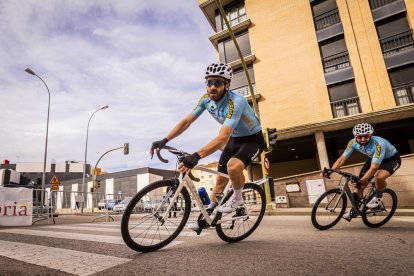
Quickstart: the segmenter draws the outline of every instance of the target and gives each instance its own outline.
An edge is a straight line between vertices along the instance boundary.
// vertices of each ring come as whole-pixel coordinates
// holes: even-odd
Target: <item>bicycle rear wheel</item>
[[[347,203],[347,199],[344,193],[343,195],[338,187],[327,191],[318,198],[314,205],[312,209],[311,218],[312,223],[314,227],[320,230],[326,230],[332,227],[338,223],[345,211]]]
[[[127,246],[134,250],[141,252],[149,252],[157,250],[167,245],[177,237],[185,225],[189,217],[191,209],[191,199],[187,189],[183,188],[179,195],[180,199],[178,205],[179,212],[176,218],[169,218],[166,215],[165,220],[162,219],[169,205],[169,200],[165,198],[166,193],[171,189],[175,190],[178,185],[178,180],[160,180],[149,185],[136,194],[132,199],[126,208],[121,221],[121,229],[122,237]]]
[[[370,209],[365,206],[362,215],[362,219],[365,225],[371,228],[376,228],[381,226],[388,222],[394,214],[396,210],[398,202],[396,193],[390,189],[386,189],[383,193],[383,200],[379,206],[375,208]],[[368,203],[376,194],[372,194],[367,200]]]
[[[216,231],[218,235],[223,241],[230,242],[237,242],[246,238],[253,233],[260,223],[265,213],[266,203],[265,192],[259,185],[252,183],[245,183],[243,190],[243,196],[245,207],[244,213],[242,210],[235,211],[231,213],[221,214],[221,223],[216,226]],[[229,199],[233,193],[233,190],[226,195],[223,201],[223,203]],[[235,217],[241,217],[238,219]]]

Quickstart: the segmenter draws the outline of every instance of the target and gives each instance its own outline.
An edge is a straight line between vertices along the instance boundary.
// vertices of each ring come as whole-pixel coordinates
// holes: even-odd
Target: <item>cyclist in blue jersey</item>
[[[382,194],[386,187],[386,179],[392,175],[401,166],[401,159],[395,147],[390,142],[383,138],[376,136],[372,136],[374,129],[369,123],[362,123],[354,126],[353,130],[354,138],[348,144],[342,156],[333,164],[332,169],[340,168],[350,156],[354,150],[356,150],[370,157],[363,166],[359,175],[359,182],[354,184],[354,198],[359,199],[363,194],[363,190],[375,174],[377,190],[375,195],[371,201],[367,203],[367,208],[376,208],[382,201]],[[343,218],[350,220],[351,218],[356,216],[356,212],[353,210],[344,214]]]
[[[233,73],[232,68],[228,65],[220,62],[209,65],[206,70],[205,75],[207,91],[200,99],[193,111],[176,125],[163,140],[153,142],[150,151],[151,156],[155,150],[159,150],[163,147],[170,141],[181,134],[206,110],[218,122],[222,125],[217,136],[205,146],[185,158],[179,166],[179,170],[184,173],[188,171],[198,164],[199,160],[211,154],[220,149],[224,150],[223,151],[219,160],[218,171],[229,175],[234,192],[233,197],[219,208],[220,212],[228,213],[243,205],[242,191],[245,181],[243,170],[250,164],[252,160],[262,152],[266,146],[259,121],[254,112],[244,97],[229,90],[231,80]],[[215,186],[211,194],[211,202],[207,209],[212,210],[216,204],[216,194],[221,193],[224,189],[228,182],[227,178],[218,176]],[[196,223],[193,228],[190,224],[190,228],[194,230],[198,230],[198,224]]]

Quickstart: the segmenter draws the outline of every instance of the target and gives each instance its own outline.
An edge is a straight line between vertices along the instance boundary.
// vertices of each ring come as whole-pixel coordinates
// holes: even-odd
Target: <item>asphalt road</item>
[[[213,229],[203,231],[204,236],[193,236],[191,230],[186,230],[187,235],[177,237],[178,244],[152,253],[136,253],[123,244],[119,232],[119,222],[107,223],[72,223],[52,225],[41,225],[24,228],[0,228],[0,275],[177,275],[367,275],[414,275],[414,216],[395,217],[386,225],[377,229],[368,229],[359,218],[349,222],[343,220],[335,227],[324,232],[314,229],[308,216],[266,216],[260,226],[252,236],[242,242],[231,244],[223,242]]]

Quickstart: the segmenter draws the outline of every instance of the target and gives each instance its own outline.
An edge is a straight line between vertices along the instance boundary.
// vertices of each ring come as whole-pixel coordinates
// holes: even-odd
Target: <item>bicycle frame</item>
[[[206,221],[209,225],[214,226],[223,222],[228,221],[242,219],[246,216],[235,217],[233,218],[228,218],[221,220],[216,219],[217,208],[214,209],[213,214],[209,215],[201,200],[194,183],[187,173],[184,176],[180,173],[179,181],[179,185],[175,191],[173,197],[170,201],[166,210],[164,214],[161,219],[164,220],[176,201],[182,189],[185,187],[187,188],[194,199],[196,203],[204,217]],[[195,169],[207,172],[230,179],[228,175],[223,173],[200,166],[196,166]],[[165,198],[155,212],[158,212],[163,204],[170,198],[173,192],[169,191],[166,195]],[[231,182],[230,180],[221,194],[226,195],[230,190]],[[260,180],[253,182],[259,185],[267,181],[266,179],[260,179]],[[219,201],[217,207],[221,205],[224,195]]]
[[[348,184],[351,180],[347,178],[346,179],[346,180],[337,187],[341,189],[341,197],[344,193],[347,196],[350,201],[352,205],[359,215],[361,215],[362,214],[357,205],[352,194],[352,192]],[[366,198],[375,190],[375,181],[372,181],[366,186],[371,185],[371,186]],[[339,203],[340,198],[338,198],[337,201],[334,206],[335,206],[336,209],[338,203]],[[365,204],[367,202],[364,202],[364,206]]]
[[[213,226],[221,222],[213,223],[216,213],[215,211],[211,218],[201,200],[194,183],[191,179],[188,174],[180,174],[179,181],[179,185],[175,191],[172,199],[169,203],[167,208],[162,217],[162,220],[164,220],[176,201],[182,189],[185,187],[187,188],[194,199],[201,212],[205,218],[206,222]],[[196,166],[195,169],[207,172],[224,177],[229,179],[228,175],[223,173],[206,168],[200,166]],[[156,214],[172,195],[173,191],[169,191],[162,202],[155,211]],[[222,194],[226,194],[230,189],[231,183],[230,180]],[[218,207],[221,203],[221,200],[218,204]]]

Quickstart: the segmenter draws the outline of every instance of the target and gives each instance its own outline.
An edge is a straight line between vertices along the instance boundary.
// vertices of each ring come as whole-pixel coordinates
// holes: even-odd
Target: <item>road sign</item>
[[[54,175],[50,182],[50,184],[55,185],[59,185],[60,183],[60,182],[56,175]]]
[[[264,159],[264,166],[267,171],[269,171],[270,167],[270,163],[268,158],[265,156]]]
[[[52,191],[59,191],[59,186],[57,184],[53,184],[55,185],[52,185],[51,190]]]

